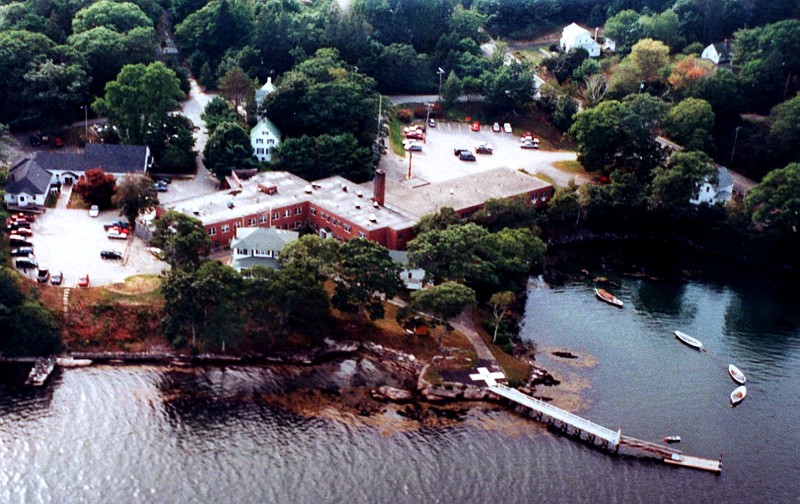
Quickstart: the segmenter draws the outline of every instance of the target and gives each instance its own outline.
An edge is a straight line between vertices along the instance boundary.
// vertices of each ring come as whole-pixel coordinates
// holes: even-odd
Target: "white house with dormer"
[[[589,56],[595,58],[600,56],[601,45],[595,41],[590,32],[586,29],[574,23],[563,28],[560,43],[562,51],[567,52],[573,49],[580,48],[584,49],[588,52]]]
[[[711,205],[720,204],[728,204],[732,199],[734,185],[734,181],[728,170],[722,166],[718,166],[718,176],[715,184],[707,180],[700,184],[697,195],[689,201],[691,204],[698,205],[704,203]]]
[[[278,260],[282,249],[288,244],[297,240],[299,236],[298,232],[270,227],[238,227],[236,231],[236,235],[231,242],[232,256],[230,262],[230,266],[240,273],[244,273],[252,267],[257,266],[274,269],[281,268]]]
[[[255,156],[259,161],[266,162],[270,162],[272,151],[280,144],[281,138],[281,134],[278,128],[267,118],[263,103],[267,96],[276,90],[270,77],[264,85],[256,91],[255,96],[257,107],[258,122],[250,132],[251,144]]]
[[[708,60],[718,66],[730,66],[733,60],[733,54],[731,45],[726,41],[724,42],[711,44],[704,48],[701,54],[701,58]]]

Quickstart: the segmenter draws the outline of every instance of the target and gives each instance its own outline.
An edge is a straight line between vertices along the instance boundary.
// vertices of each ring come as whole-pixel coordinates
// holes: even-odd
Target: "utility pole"
[[[409,155],[409,163],[408,168],[407,179],[410,179],[412,176],[412,164],[413,152],[414,151],[410,150],[408,151]]]
[[[85,114],[85,142],[87,143],[89,142],[88,131],[88,107],[87,105],[83,105],[80,107],[84,110]]]
[[[738,136],[739,131],[741,127],[742,126],[737,126],[735,129],[735,136],[734,143],[732,149],[730,162],[733,163]]]
[[[441,67],[439,67],[437,72],[439,76],[439,81],[438,100],[440,104],[441,102],[441,93],[442,81],[442,77],[445,72]]]

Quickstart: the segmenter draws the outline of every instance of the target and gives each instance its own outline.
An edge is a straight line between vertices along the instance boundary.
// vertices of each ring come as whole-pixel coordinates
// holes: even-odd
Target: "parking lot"
[[[413,152],[411,159],[412,177],[432,183],[441,182],[468,175],[503,167],[515,169],[524,169],[531,174],[540,173],[548,176],[559,186],[566,185],[570,179],[577,178],[577,183],[583,181],[573,173],[555,168],[552,164],[558,161],[573,161],[577,159],[576,153],[567,151],[529,150],[520,148],[519,134],[497,133],[492,131],[491,124],[482,124],[479,132],[470,131],[470,123],[452,122],[439,122],[436,128],[428,128],[425,143],[421,152]],[[409,153],[403,159],[391,153],[384,157],[382,164],[388,175],[396,180],[404,179],[407,175],[409,159]],[[476,154],[476,162],[460,161],[454,154],[455,148],[466,148],[475,153],[475,148],[480,142],[485,142],[493,146],[493,154]]]
[[[30,240],[33,243],[35,258],[41,268],[49,269],[52,274],[63,272],[64,276],[63,286],[76,287],[80,277],[87,274],[90,278],[90,286],[94,286],[124,281],[127,277],[138,274],[152,273],[157,274],[168,268],[167,264],[156,259],[147,249],[146,245],[141,239],[131,236],[127,240],[109,239],[102,225],[120,219],[117,210],[104,211],[96,218],[91,218],[86,210],[75,210],[63,208],[64,203],[59,200],[59,208],[51,209],[38,217],[31,227],[33,234]],[[100,252],[107,249],[117,250],[123,253],[123,260],[109,260],[101,259]],[[33,280],[36,276],[37,270],[20,271]],[[61,198],[66,198],[68,194],[62,194]]]

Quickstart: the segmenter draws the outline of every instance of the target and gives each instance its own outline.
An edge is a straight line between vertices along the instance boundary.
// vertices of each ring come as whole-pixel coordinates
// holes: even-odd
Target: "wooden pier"
[[[719,473],[721,469],[721,461],[685,455],[681,451],[674,448],[627,436],[623,436],[620,429],[615,431],[557,407],[539,399],[527,395],[517,390],[501,384],[496,384],[488,387],[490,391],[499,396],[530,409],[533,413],[534,418],[560,428],[564,432],[580,439],[585,433],[585,440],[593,445],[598,442],[601,447],[618,452],[620,445],[633,450],[656,456],[664,462],[675,465]]]

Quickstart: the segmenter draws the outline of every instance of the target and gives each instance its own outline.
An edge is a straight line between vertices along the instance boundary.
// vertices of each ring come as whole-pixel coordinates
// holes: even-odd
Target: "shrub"
[[[413,114],[411,110],[407,108],[398,109],[396,115],[398,120],[406,124],[410,123],[413,118]]]

